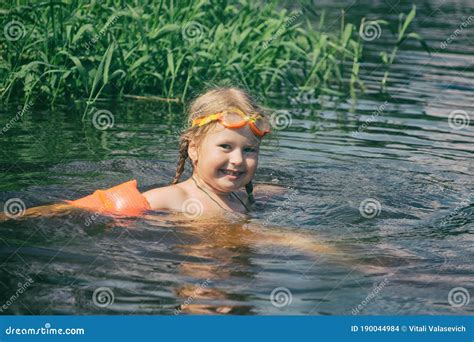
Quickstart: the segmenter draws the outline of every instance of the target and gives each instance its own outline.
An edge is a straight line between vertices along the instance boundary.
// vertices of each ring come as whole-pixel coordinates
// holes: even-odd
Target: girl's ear
[[[193,140],[191,140],[188,147],[188,155],[191,161],[194,166],[197,164],[198,158],[198,147],[195,141]]]

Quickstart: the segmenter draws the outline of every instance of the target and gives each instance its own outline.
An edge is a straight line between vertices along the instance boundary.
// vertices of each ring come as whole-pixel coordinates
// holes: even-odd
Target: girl
[[[198,212],[198,214],[222,211],[243,213],[249,211],[254,201],[252,180],[258,165],[259,147],[262,139],[270,130],[270,125],[261,108],[242,90],[234,88],[220,88],[209,91],[192,102],[188,119],[189,128],[181,134],[178,164],[175,177],[171,186],[150,190],[143,194],[152,209],[161,209],[184,212]],[[183,172],[188,157],[192,167],[192,176],[182,183],[178,183]],[[246,193],[242,191],[245,187]]]
[[[249,211],[254,201],[252,180],[257,167],[260,141],[270,130],[270,125],[261,108],[242,90],[234,88],[217,88],[206,93],[195,100],[190,107],[188,119],[189,128],[180,137],[179,158],[175,178],[170,186],[155,189],[139,194],[135,180],[124,183],[107,190],[98,190],[91,195],[74,201],[66,201],[66,204],[58,204],[28,209],[23,216],[45,215],[70,210],[72,206],[94,211],[99,215],[105,214],[140,215],[149,210],[167,210],[191,214],[194,218],[203,214],[221,212],[236,212],[243,213]],[[192,176],[182,183],[178,183],[189,157],[192,168]],[[241,191],[244,187],[246,192]]]

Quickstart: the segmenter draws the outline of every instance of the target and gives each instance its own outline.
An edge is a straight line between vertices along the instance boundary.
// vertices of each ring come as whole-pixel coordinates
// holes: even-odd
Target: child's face
[[[199,145],[191,143],[190,145],[189,154],[192,160],[197,160],[194,172],[211,187],[218,192],[229,192],[234,191],[244,186],[251,181],[257,168],[259,151],[260,141],[252,132],[247,125],[238,129],[228,129],[219,124],[215,124],[208,132]],[[236,171],[237,173],[229,172]]]

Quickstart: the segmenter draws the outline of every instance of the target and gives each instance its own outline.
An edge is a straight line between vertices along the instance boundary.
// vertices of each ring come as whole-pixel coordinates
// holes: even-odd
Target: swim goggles
[[[246,115],[244,112],[237,108],[232,107],[227,110],[217,113],[205,116],[202,116],[193,120],[192,127],[198,126],[200,127],[214,121],[217,121],[225,127],[228,128],[235,129],[243,127],[248,123],[249,127],[255,135],[261,138],[262,137],[270,132],[270,125],[267,119],[259,114],[255,114],[250,116]]]

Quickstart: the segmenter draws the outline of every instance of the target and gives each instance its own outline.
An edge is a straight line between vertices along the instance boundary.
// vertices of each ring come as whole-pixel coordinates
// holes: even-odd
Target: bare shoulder
[[[185,190],[178,184],[167,186],[165,187],[157,188],[147,191],[141,194],[147,199],[153,211],[161,209],[168,210],[175,210],[176,208],[180,208],[181,204],[186,200],[187,194]]]

